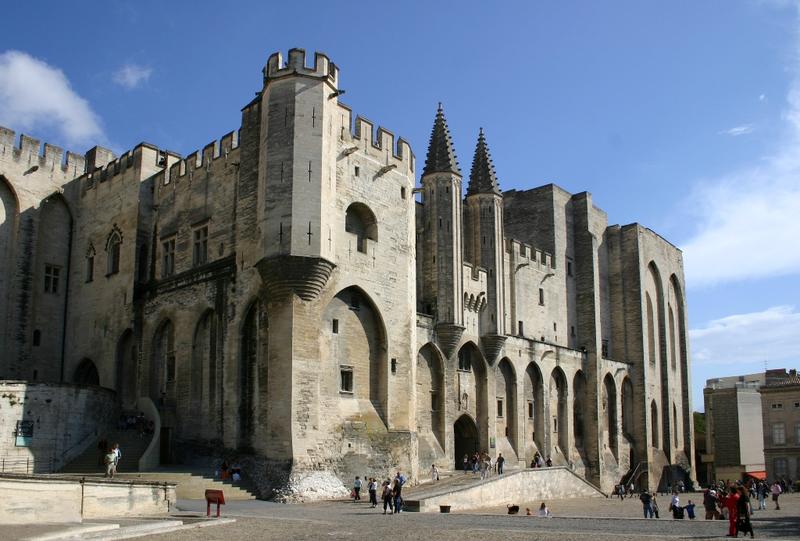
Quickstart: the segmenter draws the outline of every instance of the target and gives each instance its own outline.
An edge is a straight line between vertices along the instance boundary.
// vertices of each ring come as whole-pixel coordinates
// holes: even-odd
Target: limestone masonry
[[[414,478],[424,476],[432,463],[450,469],[477,449],[503,455],[511,468],[529,465],[536,451],[607,490],[624,478],[646,487],[695,478],[682,252],[652,231],[637,224],[611,225],[588,193],[571,194],[552,184],[524,191],[501,192],[483,132],[479,134],[469,177],[458,165],[442,108],[437,111],[421,179],[415,177],[415,157],[408,143],[354,113],[338,100],[339,68],[325,56],[292,49],[286,58],[273,53],[264,69],[263,89],[242,110],[242,127],[185,158],[143,142],[118,158],[97,146],[82,157],[30,138],[0,127],[0,378],[44,382],[65,381],[114,389],[122,411],[131,410],[142,396],[159,406],[162,463],[225,455],[245,463],[262,493],[328,496],[357,475],[384,473],[400,467]]]

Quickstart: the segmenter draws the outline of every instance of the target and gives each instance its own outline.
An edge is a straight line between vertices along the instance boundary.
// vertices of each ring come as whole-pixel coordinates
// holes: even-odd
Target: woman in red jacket
[[[721,503],[728,509],[729,531],[728,537],[737,537],[738,533],[737,529],[738,511],[738,505],[739,495],[734,487],[732,486],[728,488],[727,493],[721,499]]]

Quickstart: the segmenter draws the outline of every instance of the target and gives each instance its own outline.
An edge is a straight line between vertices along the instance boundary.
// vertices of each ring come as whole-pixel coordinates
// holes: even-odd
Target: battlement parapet
[[[16,135],[14,131],[0,125],[0,156],[9,155],[15,162],[24,162],[28,165],[48,169],[52,171],[59,169],[68,176],[77,176],[84,173],[86,165],[85,156],[69,151],[65,152],[62,148],[45,142],[43,153],[40,140],[28,136],[20,133],[18,146],[16,142]]]
[[[239,147],[239,131],[235,130],[224,135],[221,139],[213,141],[204,146],[202,151],[198,150],[189,155],[185,159],[180,159],[169,166],[168,175],[163,176],[163,184],[169,184],[174,180],[178,180],[188,175],[191,176],[193,171],[205,168],[208,172],[215,161],[221,158],[226,159],[231,151]]]
[[[306,66],[306,50],[299,48],[293,48],[288,51],[288,59],[285,63],[281,52],[273,53],[269,58],[263,72],[265,86],[271,80],[293,75],[300,75],[324,79],[335,88],[338,84],[338,67],[322,52],[314,52],[314,63],[310,66]]]
[[[517,255],[517,260],[531,265],[549,269],[555,269],[556,267],[552,254],[515,239],[506,238],[506,253]]]
[[[358,143],[357,148],[369,155],[383,161],[388,165],[402,166],[403,171],[413,171],[415,166],[414,161],[414,155],[408,142],[401,137],[396,138],[392,132],[380,126],[375,129],[375,123],[359,115],[355,116],[355,121],[351,123],[350,119],[353,112],[348,107],[340,103],[339,105],[346,114],[345,122],[351,127],[348,131],[343,125],[341,138],[344,143]]]

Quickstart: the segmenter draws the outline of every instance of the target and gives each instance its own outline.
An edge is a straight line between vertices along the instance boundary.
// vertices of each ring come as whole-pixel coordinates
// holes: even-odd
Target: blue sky
[[[630,1],[410,2],[138,2],[17,3],[0,18],[0,124],[80,152],[98,142],[121,151],[143,140],[187,154],[239,126],[239,111],[261,87],[261,69],[270,53],[294,47],[324,51],[340,66],[344,101],[357,112],[409,140],[418,158],[423,158],[437,102],[443,101],[462,167],[468,169],[479,126],[484,128],[503,189],[524,188],[554,182],[573,192],[588,190],[613,223],[641,222],[685,250],[693,364],[694,408],[702,410],[702,387],[706,378],[775,368],[800,366],[800,146],[800,19],[796,0]]]

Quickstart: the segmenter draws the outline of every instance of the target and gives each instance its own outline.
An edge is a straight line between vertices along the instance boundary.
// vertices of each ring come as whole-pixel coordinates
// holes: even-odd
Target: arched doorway
[[[74,375],[74,382],[78,384],[99,386],[99,375],[95,364],[89,359],[83,359],[76,368]]]
[[[480,442],[478,430],[474,420],[468,415],[464,414],[454,423],[454,458],[456,470],[463,469],[463,458],[466,454],[470,456],[479,451]]]
[[[516,455],[517,452],[517,416],[518,418],[516,383],[516,375],[509,359],[503,357],[496,370],[496,388],[495,392],[497,403],[497,414],[496,427],[498,439],[503,437]]]

